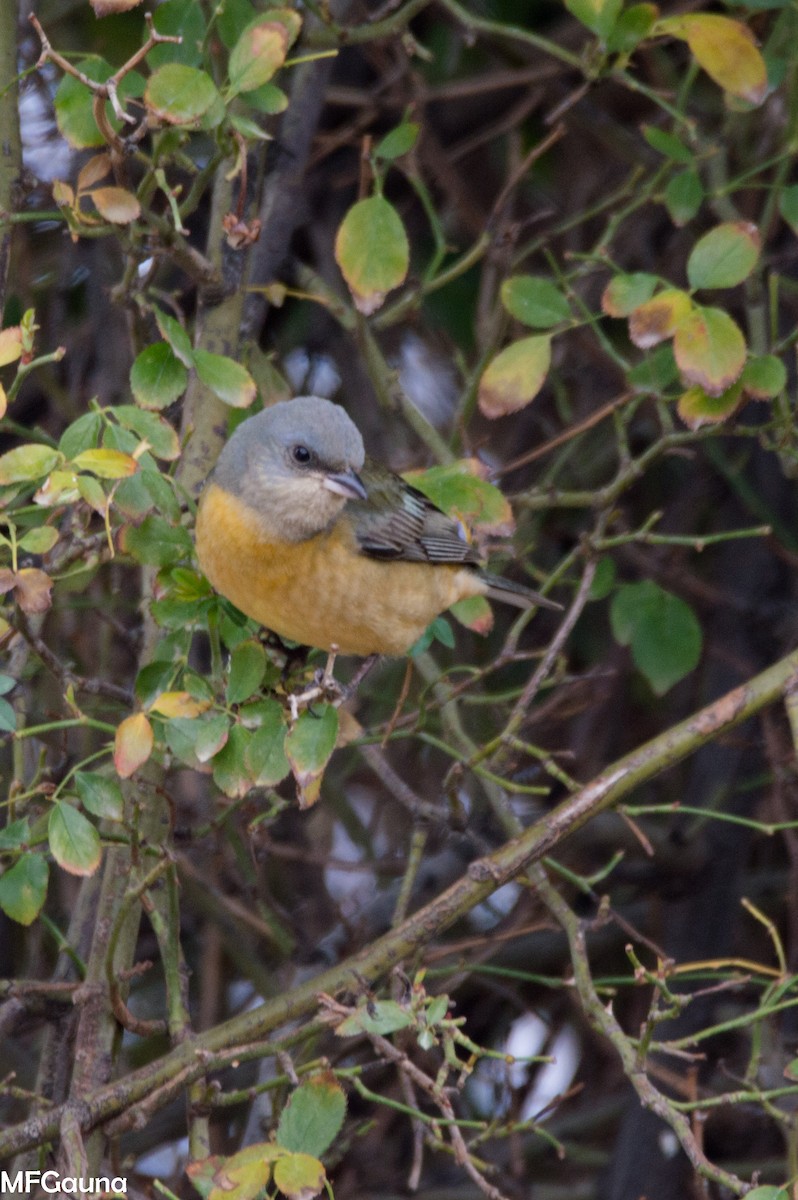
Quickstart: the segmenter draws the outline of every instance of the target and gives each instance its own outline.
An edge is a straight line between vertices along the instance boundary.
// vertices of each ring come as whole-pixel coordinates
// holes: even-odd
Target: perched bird
[[[248,615],[282,637],[307,645],[359,656],[404,654],[439,614],[466,596],[483,595],[526,608],[538,603],[559,608],[522,585],[483,572],[475,547],[465,538],[460,526],[399,476],[365,456],[362,435],[342,407],[313,395],[275,404],[241,423],[225,446],[201,496],[196,523],[196,544],[200,566],[215,589]]]

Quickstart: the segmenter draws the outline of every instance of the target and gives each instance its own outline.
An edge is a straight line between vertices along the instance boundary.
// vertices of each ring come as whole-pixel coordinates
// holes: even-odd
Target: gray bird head
[[[305,396],[277,403],[241,423],[220,454],[214,473],[214,481],[257,512],[264,534],[295,542],[314,536],[333,522],[348,499],[365,499],[366,493],[357,473],[364,464],[365,453],[361,434],[342,407],[316,396]]]

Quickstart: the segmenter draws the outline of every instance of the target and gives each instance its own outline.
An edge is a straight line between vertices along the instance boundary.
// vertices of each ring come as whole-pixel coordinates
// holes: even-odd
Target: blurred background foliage
[[[55,1163],[64,1173],[127,1176],[131,1194],[227,1195],[446,1196],[673,1198],[743,1194],[786,1199],[798,1178],[795,1041],[798,861],[794,729],[795,423],[798,17],[788,0],[701,9],[610,1],[265,5],[249,0],[164,0],[147,25],[140,5],[47,0],[3,6],[0,22],[0,385],[0,519],[2,775],[0,1152],[24,1168]],[[529,618],[479,605],[438,622],[409,659],[380,662],[341,710],[322,704],[293,723],[285,697],[320,666],[243,620],[197,574],[191,533],[198,492],[231,428],[260,405],[310,391],[344,404],[374,455],[401,471],[434,468],[417,483],[471,526],[493,568],[551,590],[566,608]],[[690,729],[676,723],[715,703]]]

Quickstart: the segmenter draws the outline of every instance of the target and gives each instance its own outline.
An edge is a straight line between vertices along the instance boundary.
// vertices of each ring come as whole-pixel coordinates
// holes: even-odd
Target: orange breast
[[[377,561],[361,554],[345,513],[329,531],[301,543],[277,544],[263,536],[255,514],[241,501],[212,483],[206,489],[198,509],[196,543],[200,566],[214,587],[247,615],[279,635],[300,643],[329,650],[334,643],[343,654],[404,654],[436,616],[461,598],[484,592],[485,586],[475,572],[459,566]]]

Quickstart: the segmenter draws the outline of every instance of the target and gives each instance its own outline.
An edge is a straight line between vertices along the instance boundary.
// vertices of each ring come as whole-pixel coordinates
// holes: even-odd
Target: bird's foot
[[[332,645],[324,667],[315,671],[312,684],[302,691],[288,695],[289,708],[292,722],[298,720],[299,713],[310,708],[315,701],[322,701],[339,707],[347,697],[348,689],[334,678],[333,671],[337,655],[337,647]]]
[[[314,673],[313,683],[302,691],[288,696],[289,709],[292,722],[297,720],[300,712],[310,709],[314,702],[321,701],[338,707],[354,694],[359,685],[377,661],[379,656],[375,654],[364,659],[349,684],[342,684],[334,678],[333,672],[338,650],[334,644],[330,650],[325,665]]]

